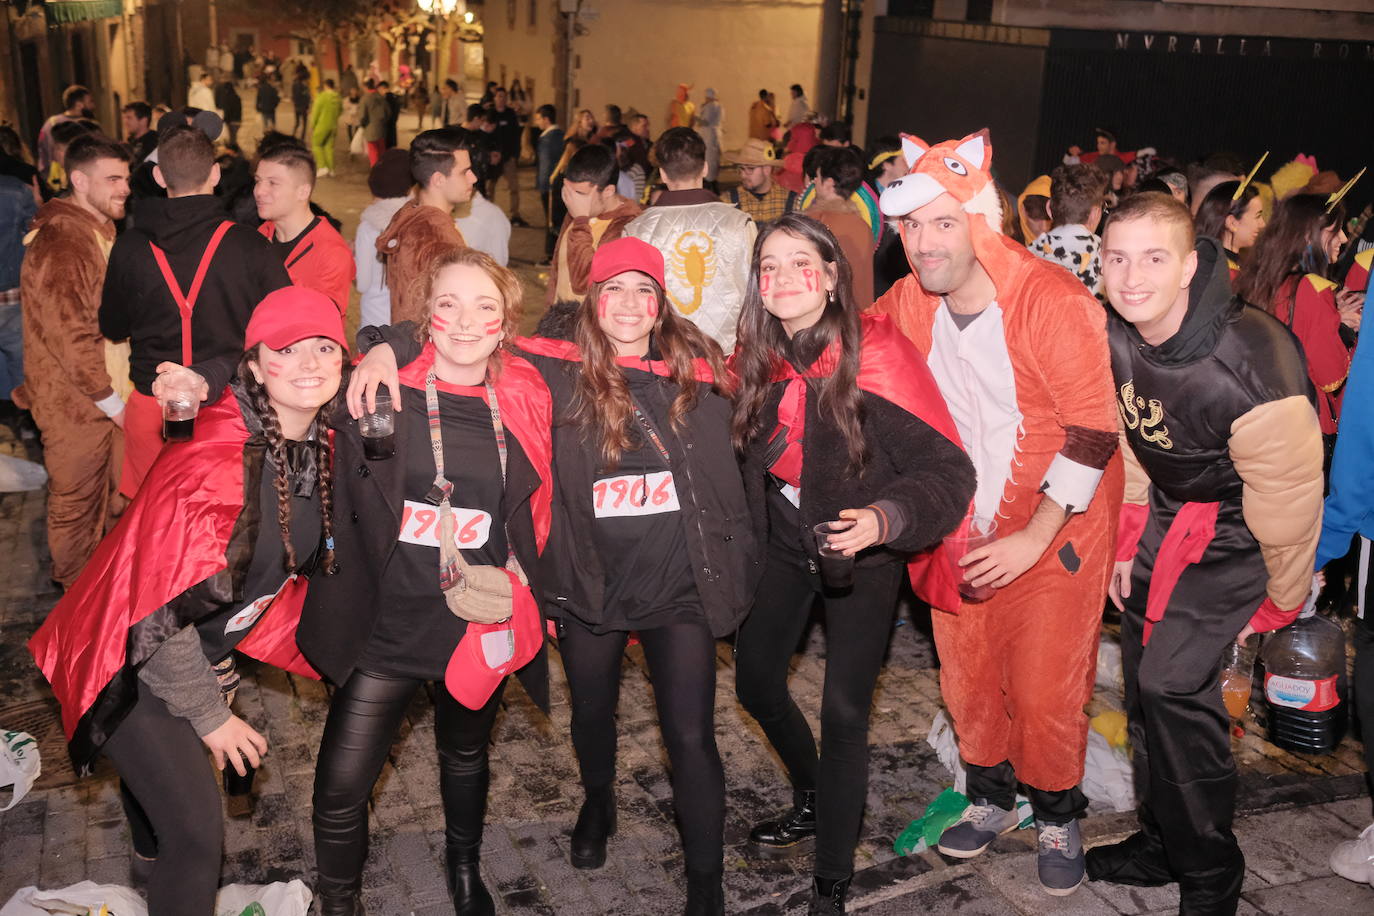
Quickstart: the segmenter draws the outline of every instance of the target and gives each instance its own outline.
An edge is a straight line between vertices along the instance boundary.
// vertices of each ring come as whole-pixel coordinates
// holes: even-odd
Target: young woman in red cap
[[[733,424],[734,440],[744,457],[744,478],[757,535],[764,547],[764,569],[753,607],[736,640],[736,687],[741,704],[756,719],[787,769],[795,797],[793,810],[752,830],[749,847],[758,856],[781,859],[815,849],[812,914],[843,913],[863,813],[868,777],[868,722],[872,695],[888,645],[900,582],[910,554],[939,543],[963,518],[974,492],[974,468],[962,449],[942,397],[918,352],[887,318],[861,314],[852,296],[850,267],[828,228],[808,217],[789,213],[759,230],[733,363],[740,385]],[[787,689],[790,661],[818,596],[822,601],[826,631],[826,671],[820,715],[822,740],[819,756],[810,726]],[[823,522],[845,529],[826,538],[828,549],[852,558],[850,586],[823,587],[822,566],[837,560],[820,556],[815,528]]]
[[[672,783],[686,861],[689,916],[723,914],[724,778],[714,730],[716,639],[735,631],[750,604],[756,562],[743,485],[730,439],[731,381],[718,346],[670,308],[664,295],[662,254],[641,239],[621,238],[598,247],[591,263],[589,293],[575,311],[572,340],[521,339],[517,346],[543,374],[558,406],[553,439],[558,506],[541,580],[546,606],[560,617],[559,646],[571,692],[572,734],[586,796],[570,840],[573,866],[599,869],[606,859],[608,837],[615,832],[616,711],[624,651],[631,631],[642,644],[672,770]],[[402,360],[414,355],[394,328],[389,334]],[[376,357],[391,359],[384,346]],[[370,365],[358,374],[362,386]]]
[[[297,651],[294,637],[308,574],[332,572],[331,463],[325,417],[342,401],[340,389],[346,345],[340,312],[323,293],[290,286],[267,295],[248,324],[245,351],[229,393],[198,413],[192,440],[167,444],[133,503],[29,643],[30,649],[60,701],[72,759],[79,771],[89,772],[99,752],[110,758],[121,775],[139,859],[152,862],[147,889],[151,916],[211,916],[219,881],[224,836],[220,795],[204,751],[209,747],[218,768],[245,773],[268,750],[267,739],[231,711],[234,649],[296,673],[318,677]]]
[[[323,916],[362,914],[361,879],[367,854],[369,797],[417,689],[433,681],[442,804],[445,810],[447,875],[457,916],[493,914],[495,905],[480,876],[479,860],[489,778],[488,748],[507,673],[517,671],[534,701],[548,708],[542,616],[528,586],[548,534],[552,491],[549,439],[551,404],[547,387],[534,367],[508,350],[519,323],[522,295],[519,279],[482,252],[455,247],[435,260],[419,291],[424,308],[418,337],[424,346],[394,387],[394,455],[369,461],[358,426],[344,417],[335,421],[338,486],[336,544],[341,572],[310,591],[297,640],[308,659],[336,686],[316,764],[314,823],[319,895]]]

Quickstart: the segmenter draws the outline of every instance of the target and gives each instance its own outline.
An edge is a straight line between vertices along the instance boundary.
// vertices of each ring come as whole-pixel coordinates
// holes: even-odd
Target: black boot
[[[1156,838],[1144,831],[1138,831],[1123,841],[1090,849],[1086,852],[1086,869],[1089,880],[1144,887],[1163,886],[1174,882],[1163,847]]]
[[[779,819],[760,823],[750,832],[748,850],[761,858],[774,859],[790,858],[814,850],[816,833],[815,790],[805,790],[794,793],[794,808]]]
[[[687,900],[684,916],[724,916],[723,870],[719,869],[709,872],[698,872],[688,868],[687,873]]]
[[[845,902],[851,878],[839,879],[827,879],[816,876],[814,880],[814,888],[808,916],[831,916],[845,913]]]
[[[573,867],[581,869],[597,869],[605,864],[608,838],[614,835],[617,829],[617,814],[614,793],[610,788],[588,790],[571,837],[570,857]]]
[[[493,916],[496,912],[494,902],[481,877],[477,849],[467,853],[449,851],[447,859],[447,880],[456,916]]]
[[[365,916],[364,908],[360,891],[349,891],[345,893],[327,893],[317,890],[316,898],[319,903],[319,916]]]

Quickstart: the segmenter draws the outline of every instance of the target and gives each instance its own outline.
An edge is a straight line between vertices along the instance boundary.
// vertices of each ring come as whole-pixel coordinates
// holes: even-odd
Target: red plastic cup
[[[943,542],[960,594],[969,601],[985,601],[996,592],[995,586],[987,585],[976,587],[964,581],[967,570],[959,565],[959,561],[973,550],[993,542],[997,536],[997,519],[978,516],[973,516],[968,519],[967,524],[954,533],[945,537]]]

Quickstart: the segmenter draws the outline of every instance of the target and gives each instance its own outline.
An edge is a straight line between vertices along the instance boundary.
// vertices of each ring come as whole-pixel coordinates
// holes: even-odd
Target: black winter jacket
[[[379,616],[384,595],[378,593],[384,572],[397,547],[404,503],[406,436],[396,434],[396,454],[388,460],[366,461],[357,423],[342,409],[330,423],[335,432],[333,528],[337,574],[315,577],[308,592],[297,632],[297,644],[310,663],[335,685],[342,685],[352,673]],[[508,428],[508,463],[504,497],[505,523],[510,546],[539,595],[539,560],[530,501],[540,484],[539,474]],[[542,709],[548,710],[547,654],[541,645],[540,653],[517,673],[530,696]],[[398,422],[426,422],[424,416],[405,412],[397,416]]]
[[[157,365],[164,361],[182,363],[182,334],[179,308],[155,260],[150,242],[162,248],[180,288],[189,294],[200,259],[220,223],[230,219],[221,200],[209,194],[175,198],[148,198],[138,203],[137,226],[121,234],[112,248],[98,317],[102,335],[113,340],[132,339],[130,375],[139,392],[149,396]],[[225,235],[211,263],[192,314],[192,368],[206,379],[213,398],[225,390],[244,350],[244,334],[253,309],[269,292],[291,284],[281,260],[271,256],[269,242],[249,227],[234,224]]]
[[[697,407],[686,416],[681,434],[673,432],[667,411],[678,390],[668,379],[662,378],[657,396],[642,405],[669,451],[697,593],[713,634],[718,638],[734,631],[750,609],[761,566],[740,471],[730,439],[731,403],[700,382]],[[568,421],[565,415],[573,400],[578,363],[521,352],[545,376],[556,406],[554,445],[555,498],[553,528],[544,557],[546,601],[556,610],[571,614],[597,632],[632,630],[634,626],[617,607],[605,605],[606,583],[601,557],[590,546],[589,534],[596,525],[591,487],[601,474],[597,443],[584,441],[581,428]],[[624,372],[649,375],[628,367]]]
[[[822,522],[838,519],[841,509],[863,508],[882,499],[895,503],[905,517],[901,530],[886,543],[862,550],[855,559],[860,567],[900,561],[928,547],[953,530],[966,512],[975,490],[975,470],[963,450],[920,419],[883,398],[864,391],[861,430],[870,447],[870,459],[861,477],[848,473],[848,452],[842,432],[819,413],[817,388],[812,387],[806,399],[800,508],[800,542],[812,559],[818,559],[812,528]],[[761,411],[760,435],[747,447],[744,457],[744,477],[757,540],[767,544],[771,522],[767,509],[769,489],[778,485],[767,470],[766,455],[786,382],[776,382]]]

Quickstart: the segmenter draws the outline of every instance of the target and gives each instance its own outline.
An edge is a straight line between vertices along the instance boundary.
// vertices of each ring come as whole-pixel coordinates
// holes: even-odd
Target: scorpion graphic
[[[682,234],[672,248],[670,259],[672,274],[693,290],[690,303],[680,303],[670,290],[666,291],[668,298],[680,314],[689,315],[699,309],[702,304],[704,287],[712,281],[716,272],[713,242],[707,234],[699,230],[692,230]]]

